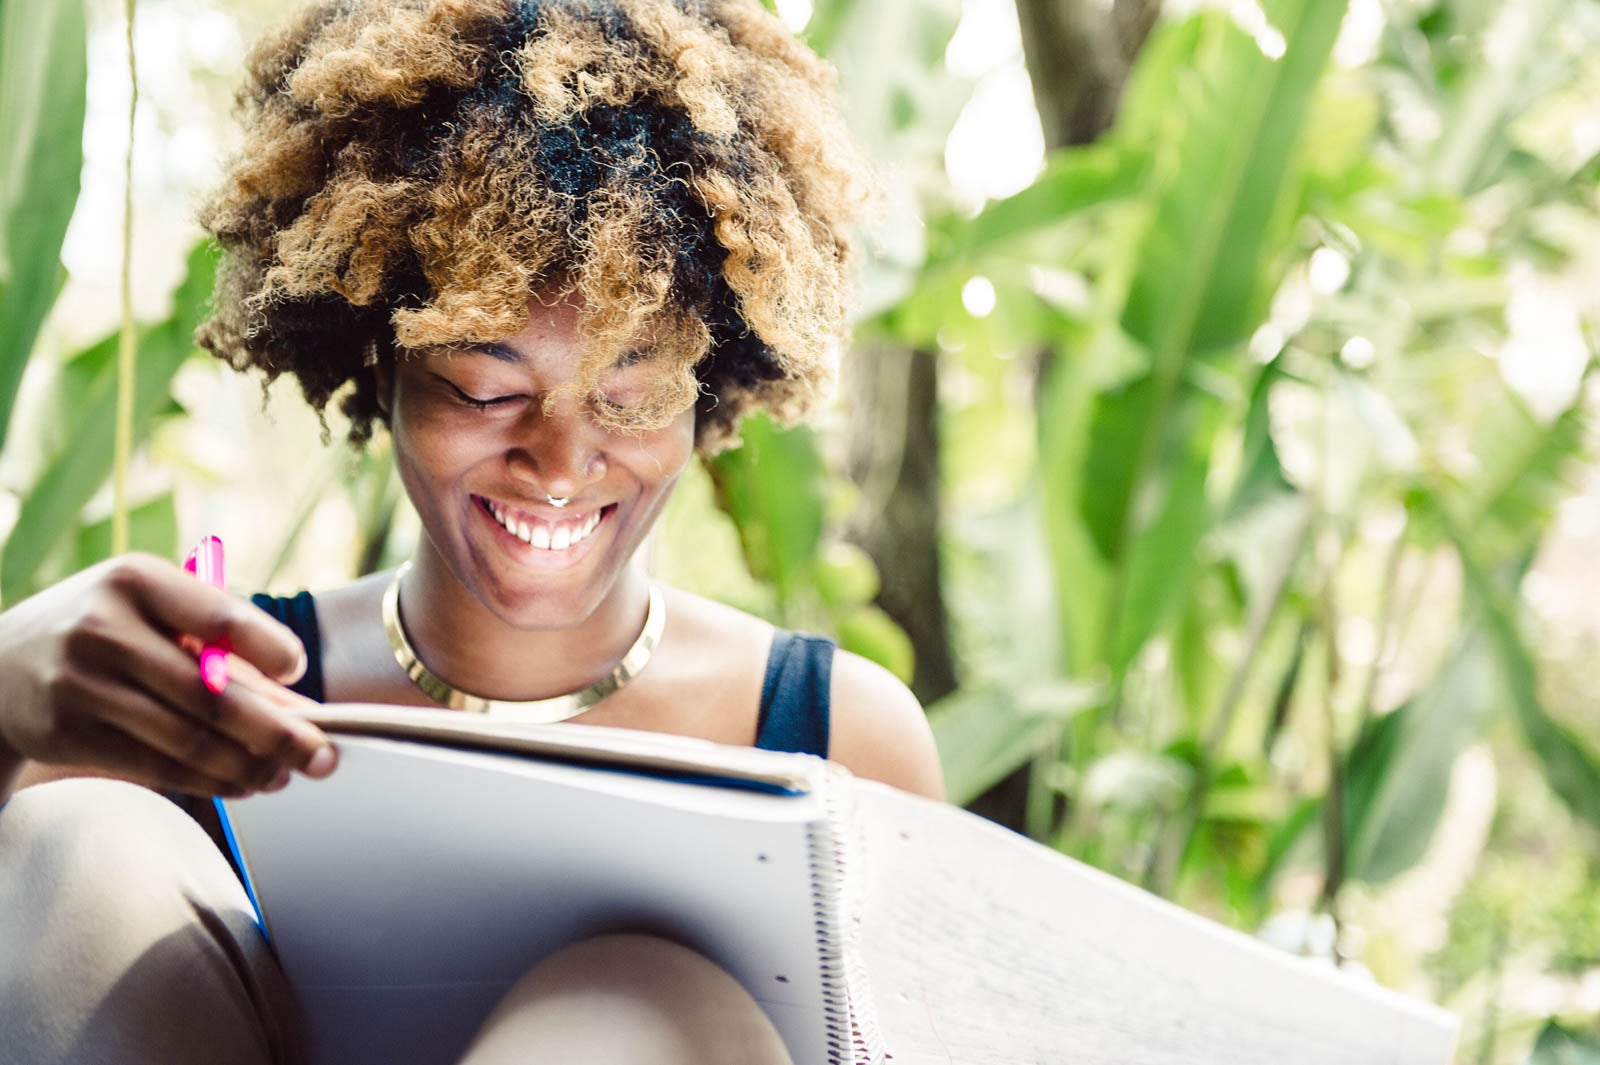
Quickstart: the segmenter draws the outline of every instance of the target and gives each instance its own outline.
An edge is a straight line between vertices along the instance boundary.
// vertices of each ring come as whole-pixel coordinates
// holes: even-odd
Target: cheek
[[[625,454],[628,466],[643,483],[670,488],[678,479],[693,456],[694,434],[694,411],[689,411],[667,426],[638,437],[624,437],[620,454]]]
[[[397,463],[412,465],[419,470],[431,472],[448,472],[469,460],[470,456],[481,452],[484,445],[474,432],[432,398],[419,396],[407,397],[403,391],[397,395],[391,414],[390,423]]]

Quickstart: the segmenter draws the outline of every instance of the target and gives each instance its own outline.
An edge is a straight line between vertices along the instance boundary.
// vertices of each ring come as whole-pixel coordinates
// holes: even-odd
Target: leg
[[[286,980],[257,929],[244,891],[204,831],[173,804],[147,789],[115,781],[73,779],[25,788],[0,809],[0,1017],[0,1061],[46,1065],[162,1063],[262,1065],[301,1061],[297,1024]]]
[[[730,975],[700,954],[665,939],[645,935],[619,934],[595,937],[566,948],[534,967],[502,1000],[458,1065],[558,1065],[575,1061],[599,1065],[793,1065],[780,1037],[758,1004]]]

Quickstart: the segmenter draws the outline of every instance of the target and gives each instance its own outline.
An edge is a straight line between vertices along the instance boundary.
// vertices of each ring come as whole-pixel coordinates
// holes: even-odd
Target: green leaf
[[[1557,1020],[1551,1018],[1540,1032],[1525,1065],[1600,1065],[1600,1041],[1591,1033],[1575,1031],[1562,1026]]]
[[[836,621],[840,647],[860,655],[883,666],[905,683],[910,684],[914,672],[915,658],[913,646],[908,635],[888,614],[875,606],[861,605],[843,614]]]
[[[880,588],[880,575],[870,555],[858,546],[848,542],[838,541],[828,545],[818,558],[814,576],[815,585],[824,602],[833,608],[844,608],[869,602],[875,598]]]
[[[1456,647],[1427,687],[1395,711],[1378,718],[1354,746],[1346,761],[1344,826],[1347,878],[1380,884],[1411,868],[1427,850],[1443,813],[1453,768],[1462,751],[1481,735],[1490,717],[1502,704],[1502,689],[1486,639],[1469,637]]]
[[[1266,858],[1255,884],[1255,892],[1259,901],[1265,902],[1281,874],[1299,860],[1308,841],[1319,824],[1323,805],[1321,796],[1308,796],[1295,803],[1283,819],[1268,837]]]
[[[1271,432],[1269,403],[1272,386],[1282,377],[1281,361],[1276,359],[1261,369],[1252,388],[1244,423],[1241,469],[1221,519],[1227,521],[1234,520],[1265,503],[1294,492],[1284,473]]]
[[[22,376],[39,329],[53,303],[61,280],[60,250],[77,198],[80,178],[87,75],[86,13],[80,0],[41,3],[15,0],[0,6],[0,170],[0,359],[0,442],[4,441]]]
[[[1536,418],[1521,398],[1504,387],[1484,412],[1478,427],[1480,469],[1451,496],[1451,510],[1461,527],[1472,531],[1475,558],[1490,569],[1524,556],[1548,527],[1560,502],[1575,492],[1588,456],[1592,414],[1581,398],[1547,424]],[[1580,398],[1586,390],[1581,385],[1575,392]]]
[[[1185,592],[1194,570],[1193,558],[1212,517],[1206,487],[1218,428],[1244,395],[1238,379],[1244,343],[1259,323],[1271,288],[1269,268],[1280,259],[1287,235],[1284,207],[1293,203],[1298,174],[1293,167],[1308,105],[1337,35],[1345,5],[1314,0],[1281,0],[1263,5],[1269,20],[1283,34],[1288,51],[1275,61],[1225,18],[1206,16],[1170,32],[1180,45],[1156,45],[1153,64],[1137,69],[1131,132],[1169,147],[1154,165],[1148,216],[1120,318],[1121,332],[1148,357],[1148,372],[1105,389],[1088,380],[1094,369],[1078,365],[1042,408],[1041,425],[1055,427],[1040,445],[1082,454],[1081,461],[1059,464],[1045,482],[1057,536],[1068,523],[1082,526],[1069,553],[1094,552],[1107,578],[1096,618],[1073,618],[1068,637],[1098,628],[1099,656],[1119,675]],[[1074,572],[1057,572],[1064,599]],[[1144,83],[1146,76],[1167,79],[1163,88]],[[1082,661],[1081,637],[1068,656]],[[1083,561],[1058,555],[1057,566]],[[1182,53],[1193,56],[1190,63],[1171,62]]]
[[[1492,172],[1505,161],[1509,144],[1509,126],[1526,103],[1526,94],[1506,91],[1508,85],[1520,86],[1538,75],[1540,65],[1552,61],[1546,35],[1566,21],[1561,16],[1569,0],[1524,0],[1524,17],[1495,23],[1499,39],[1493,42],[1498,61],[1474,63],[1467,74],[1467,83],[1443,126],[1443,134],[1438,140],[1433,177],[1440,186],[1456,192],[1475,191],[1487,186],[1497,175]]]
[[[804,30],[804,36],[808,44],[820,55],[826,56],[831,53],[840,30],[850,17],[859,0],[816,0]]]
[[[1543,764],[1546,783],[1575,816],[1600,830],[1600,756],[1584,738],[1548,714],[1540,700],[1536,664],[1520,633],[1510,592],[1503,589],[1479,560],[1470,533],[1440,508],[1435,510],[1458,549],[1466,593],[1481,615],[1488,640],[1497,656],[1517,723],[1527,744]]]
[[[774,585],[782,603],[790,603],[814,571],[822,533],[827,492],[826,472],[812,431],[804,426],[783,431],[764,413],[745,418],[741,426],[742,446],[719,454],[708,464],[718,505],[735,521],[751,574]]]
[[[1101,703],[1105,693],[1097,686],[1075,685],[1070,692],[1060,689],[1046,712],[1028,712],[1010,692],[996,688],[966,689],[938,701],[927,712],[940,754],[949,801],[965,806],[1032,758],[1057,746],[1062,725],[1074,715]]]
[[[1000,689],[968,690],[959,691],[929,707],[928,716],[940,755],[948,800],[959,806],[966,805],[1041,752],[1053,746],[1060,726],[1050,720],[1017,713],[1009,694]]]
[[[930,237],[930,264],[947,267],[950,260],[966,262],[987,254],[1015,239],[1035,236],[1038,231],[1100,204],[1123,199],[1141,190],[1149,177],[1149,154],[1111,141],[1058,151],[1051,156],[1044,171],[1026,188],[1010,197],[992,202],[971,219],[947,218]]]
[[[1090,762],[1076,797],[1092,809],[1114,809],[1137,813],[1170,812],[1190,796],[1195,774],[1194,766],[1167,753],[1119,749],[1104,754]]]
[[[129,509],[129,550],[146,552],[168,558],[177,558],[179,554],[177,541],[178,531],[174,496],[169,492]],[[111,520],[108,518],[80,528],[77,533],[74,572],[110,556],[112,543]]]
[[[115,350],[116,337],[109,337],[77,357],[85,371],[92,368],[92,376],[81,397],[74,426],[25,497],[16,523],[0,555],[0,597],[10,603],[29,591],[42,562],[76,523],[82,508],[109,478],[113,462],[117,366],[105,349]],[[216,255],[210,245],[201,245],[190,255],[187,276],[176,294],[173,312],[165,321],[141,331],[134,403],[134,430],[136,441],[146,433],[157,415],[168,407],[170,382],[178,369],[194,350],[193,333],[210,297]]]

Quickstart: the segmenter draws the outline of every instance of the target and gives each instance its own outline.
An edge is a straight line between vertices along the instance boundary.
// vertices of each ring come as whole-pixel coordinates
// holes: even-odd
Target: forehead
[[[593,351],[593,341],[580,330],[581,305],[571,297],[547,304],[536,297],[529,300],[527,322],[517,334],[494,341],[466,341],[435,349],[429,354],[449,358],[460,356],[486,356],[493,361],[528,370],[565,375],[571,373],[587,357],[595,359],[601,366],[614,368],[632,365],[643,360],[649,342],[624,346],[619,350],[602,353]]]

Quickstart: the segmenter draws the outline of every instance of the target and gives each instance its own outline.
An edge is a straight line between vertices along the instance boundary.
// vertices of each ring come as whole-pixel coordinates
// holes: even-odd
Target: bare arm
[[[830,757],[858,776],[887,783],[909,792],[942,801],[945,797],[941,764],[925,714],[915,696],[900,680],[879,665],[842,649],[835,655],[830,688],[832,707]]]

